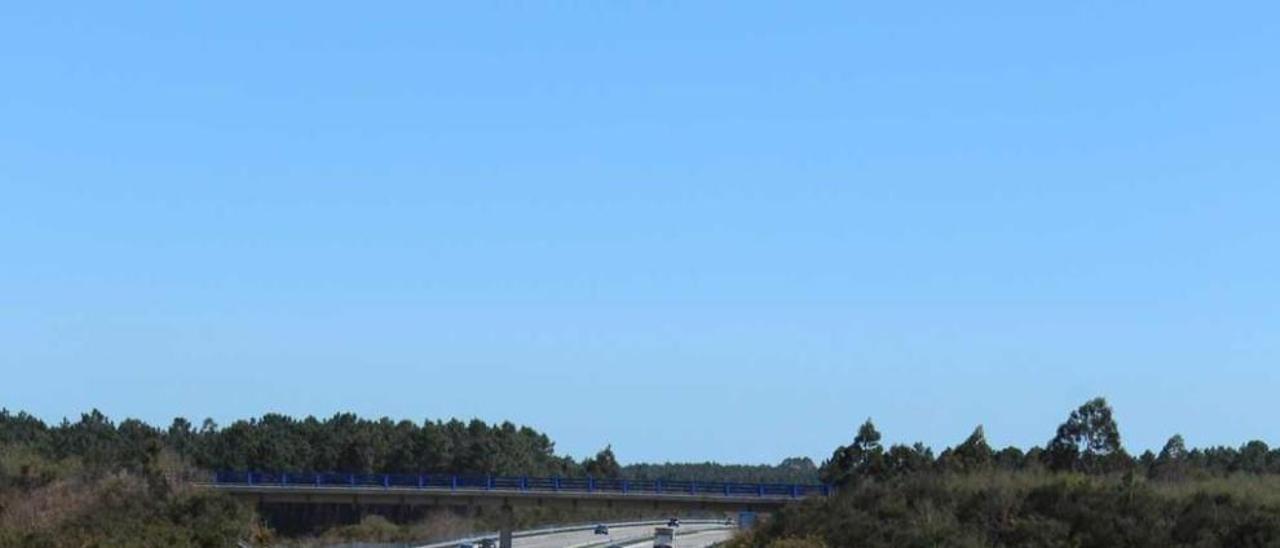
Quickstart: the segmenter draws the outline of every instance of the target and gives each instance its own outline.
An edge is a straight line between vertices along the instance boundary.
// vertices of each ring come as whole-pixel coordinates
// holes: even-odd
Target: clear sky
[[[582,457],[611,442],[622,460],[776,461],[788,455],[826,456],[872,416],[889,441],[954,445],[981,422],[993,444],[1042,445],[1074,406],[1097,394],[1111,399],[1130,450],[1157,448],[1176,431],[1194,445],[1280,442],[1280,61],[1280,8],[1274,2],[859,3],[646,2],[350,3],[278,2],[10,4],[0,12],[0,403],[55,421],[90,408],[165,424],[175,415],[226,421],[267,412],[511,420],[549,432],[561,451]]]

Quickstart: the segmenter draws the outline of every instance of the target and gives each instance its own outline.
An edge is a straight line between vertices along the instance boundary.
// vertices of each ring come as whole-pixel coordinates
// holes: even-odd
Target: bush
[[[388,542],[410,540],[405,537],[406,530],[381,516],[371,515],[362,519],[359,523],[332,529],[326,534],[326,538],[347,541],[358,540],[372,542]]]
[[[814,537],[806,537],[804,538],[788,538],[776,540],[770,543],[767,548],[825,548],[828,546],[822,541]]]
[[[985,546],[1170,547],[1256,547],[1280,545],[1280,507],[1271,493],[1260,495],[1251,490],[1232,491],[1231,482],[1186,483],[1177,488],[1141,482],[1122,476],[1095,477],[1074,474],[1004,473],[964,477],[918,476],[855,486],[828,500],[812,501],[785,509],[734,546],[771,546],[812,535],[829,546],[887,547],[936,546]]]

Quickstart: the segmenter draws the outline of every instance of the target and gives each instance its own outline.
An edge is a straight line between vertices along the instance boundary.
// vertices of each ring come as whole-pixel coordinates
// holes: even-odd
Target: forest
[[[192,488],[192,483],[220,470],[428,473],[684,479],[789,483],[817,481],[817,466],[808,458],[793,458],[776,465],[725,465],[714,463],[619,464],[611,446],[581,460],[558,454],[547,434],[508,422],[493,425],[479,420],[421,421],[361,418],[346,412],[324,419],[270,414],[221,426],[207,419],[198,426],[180,417],[163,429],[132,418],[116,423],[96,409],[52,426],[28,413],[0,410],[0,545],[43,546],[137,544],[172,546],[224,546],[232,540],[269,539],[275,535],[251,509],[219,494]],[[388,524],[373,520],[373,536],[385,536]],[[361,537],[361,527],[343,528],[343,535]],[[147,531],[142,541],[130,531]]]
[[[882,436],[870,419],[863,421],[851,443],[837,447],[819,466],[806,457],[789,458],[776,465],[729,465],[714,463],[619,464],[611,446],[581,460],[557,453],[552,439],[537,430],[508,422],[366,419],[345,412],[325,419],[270,414],[221,426],[207,419],[197,426],[180,417],[163,429],[132,418],[116,423],[96,410],[52,426],[27,413],[0,410],[0,546],[223,546],[239,541],[260,545],[283,540],[250,506],[192,485],[214,470],[270,470],[620,477],[792,483],[822,481],[837,487],[835,496],[791,506],[735,540],[736,547],[1043,546],[1273,546],[1280,543],[1280,451],[1256,439],[1235,447],[1188,448],[1181,436],[1173,435],[1159,452],[1127,453],[1109,403],[1098,397],[1073,410],[1042,447],[993,449],[980,425],[962,442],[937,452],[921,443],[882,445]],[[420,529],[376,519],[344,526],[336,533],[344,540],[409,538]]]
[[[820,469],[822,479],[839,487],[837,496],[789,507],[747,535],[734,539],[733,548],[904,547],[1170,547],[1259,547],[1280,545],[1280,450],[1254,439],[1238,447],[1187,448],[1181,435],[1173,435],[1158,453],[1146,451],[1135,457],[1123,448],[1119,427],[1105,398],[1094,398],[1072,411],[1043,447],[993,449],[980,425],[962,442],[937,453],[922,444],[882,446],[882,436],[869,419],[861,425],[851,443],[838,447]]]

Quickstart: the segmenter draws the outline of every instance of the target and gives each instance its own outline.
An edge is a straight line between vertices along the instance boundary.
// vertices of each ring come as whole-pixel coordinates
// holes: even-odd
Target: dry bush
[[[1211,495],[1227,495],[1274,506],[1280,506],[1280,476],[1239,473],[1224,477],[1213,477],[1172,482],[1160,481],[1150,481],[1145,483],[1157,493],[1164,496],[1178,498],[1188,498],[1201,493]]]
[[[768,548],[827,548],[827,544],[816,537],[807,537],[803,538],[788,538],[776,540],[767,545]]]
[[[165,448],[158,453],[154,461],[150,464],[152,475],[161,479],[169,492],[176,494],[182,494],[189,493],[194,487],[193,482],[207,479],[208,473],[197,468],[187,459],[179,455],[171,449]]]
[[[376,515],[370,515],[365,517],[357,524],[343,526],[332,529],[325,533],[324,538],[334,540],[345,541],[388,542],[403,541],[405,531],[402,527],[391,522],[384,517]]]
[[[364,517],[359,523],[331,528],[317,538],[296,538],[285,542],[292,546],[321,546],[338,542],[429,542],[466,537],[476,532],[476,521],[447,511],[439,511],[431,514],[421,521],[406,525],[398,525],[381,516],[371,515]]]
[[[82,485],[79,480],[59,480],[27,492],[9,491],[0,496],[0,529],[7,529],[24,533],[55,528],[67,519],[81,513],[94,503],[97,497],[96,493]]]
[[[475,531],[475,524],[474,520],[460,516],[455,513],[446,511],[432,512],[423,520],[408,526],[408,540],[429,542],[439,540],[445,540],[464,537],[469,535]]]
[[[767,542],[761,535],[750,532],[740,532],[726,544],[726,548],[828,548],[828,544],[818,537],[814,536],[798,537],[788,537]]]
[[[69,475],[64,469],[63,463],[42,458],[37,452],[26,446],[0,446],[0,489],[16,488],[21,489],[27,489],[39,486]]]
[[[117,473],[92,482],[80,478],[62,479],[25,492],[17,491],[7,493],[0,500],[0,528],[24,532],[33,532],[53,529],[70,519],[77,517],[104,503],[125,504],[130,498],[147,496],[145,484],[139,478],[123,473]]]

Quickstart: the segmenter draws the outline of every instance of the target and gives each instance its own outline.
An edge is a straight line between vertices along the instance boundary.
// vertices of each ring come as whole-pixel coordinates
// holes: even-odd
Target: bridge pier
[[[513,507],[508,502],[504,501],[500,511],[500,519],[499,548],[513,548],[513,535],[516,525],[516,521]]]

